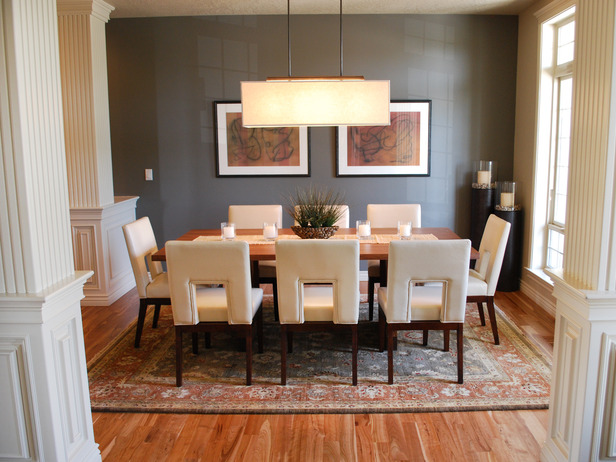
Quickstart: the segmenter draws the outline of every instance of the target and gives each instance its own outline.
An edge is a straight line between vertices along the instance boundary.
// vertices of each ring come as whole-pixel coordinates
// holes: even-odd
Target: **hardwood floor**
[[[105,461],[207,461],[230,460],[268,461],[408,461],[479,460],[502,461],[539,461],[542,444],[547,434],[548,410],[534,411],[498,411],[396,414],[229,415],[93,413],[95,439]],[[137,317],[138,298],[135,289],[109,307],[82,307],[86,355],[90,359]],[[521,327],[528,337],[551,357],[553,345],[554,319],[520,292],[497,293],[496,304]]]

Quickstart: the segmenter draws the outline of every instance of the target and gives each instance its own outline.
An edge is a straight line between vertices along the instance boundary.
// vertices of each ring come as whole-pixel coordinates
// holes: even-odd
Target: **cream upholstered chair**
[[[228,221],[234,223],[237,229],[261,229],[264,223],[276,223],[279,229],[282,227],[282,216],[283,210],[281,205],[231,205],[228,209]],[[276,320],[278,320],[278,306],[276,280],[276,261],[258,261],[259,283],[268,284],[272,284],[274,300],[274,311]]]
[[[151,257],[158,249],[152,227],[148,217],[144,217],[123,226],[123,230],[140,300],[140,303],[135,340],[135,348],[139,347],[148,305],[155,305],[155,311],[153,321],[153,329],[157,326],[161,305],[171,305],[167,274],[163,270],[161,263],[152,261]]]
[[[494,306],[494,297],[506,248],[511,225],[510,223],[492,214],[488,218],[480,244],[479,250],[480,256],[475,265],[475,269],[469,270],[467,301],[477,304],[482,325],[486,326],[483,308],[483,302],[487,304],[495,344],[499,345],[499,339]]]
[[[389,249],[389,262],[387,287],[380,287],[378,292],[380,347],[383,352],[385,336],[387,338],[388,360],[388,383],[393,384],[393,358],[394,338],[399,330],[445,330],[444,349],[449,351],[449,330],[457,330],[458,383],[463,383],[463,334],[470,253],[470,240],[443,240],[441,241],[391,241]],[[428,343],[425,336],[424,345]]]
[[[367,204],[367,220],[369,220],[372,228],[397,228],[399,221],[410,221],[413,227],[421,227],[421,204]],[[372,260],[368,262],[368,291],[369,313],[369,320],[373,320],[375,286],[380,280],[380,262]]]
[[[339,205],[335,207],[337,207],[341,209],[342,213],[341,217],[334,223],[335,226],[339,226],[341,228],[349,228],[350,219],[349,218],[349,209],[348,205]],[[295,227],[299,224],[296,220],[294,223]],[[299,206],[296,205],[295,208],[297,210]]]
[[[243,241],[227,242],[170,241],[166,245],[167,261],[176,338],[176,386],[182,386],[182,332],[208,332],[229,331],[245,337],[246,345],[246,384],[250,386],[252,379],[252,341],[253,319],[256,319],[258,343],[258,351],[262,352],[262,307],[263,289],[251,287],[249,252],[249,244]],[[222,287],[208,287],[208,285],[222,285]]]
[[[287,349],[291,350],[292,332],[334,330],[346,330],[352,332],[352,384],[357,385],[357,326],[359,314],[359,242],[355,240],[330,240],[308,239],[299,241],[293,240],[282,240],[276,242],[277,269],[281,331],[281,384],[286,385],[287,367]]]

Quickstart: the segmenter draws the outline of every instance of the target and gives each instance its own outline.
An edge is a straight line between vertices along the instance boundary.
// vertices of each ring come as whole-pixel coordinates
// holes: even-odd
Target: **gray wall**
[[[497,160],[499,180],[512,179],[517,30],[517,16],[414,15],[344,16],[344,74],[391,80],[391,100],[432,99],[431,177],[401,177],[335,178],[335,128],[314,128],[310,130],[311,178],[216,178],[213,102],[240,100],[240,81],[287,75],[287,16],[247,16],[180,18],[112,19],[107,26],[107,39],[111,130],[115,195],[139,195],[137,217],[148,215],[151,219],[160,245],[192,228],[217,227],[226,217],[229,204],[284,203],[284,197],[299,185],[326,185],[344,192],[351,210],[351,222],[364,218],[367,203],[421,202],[423,226],[447,226],[466,238],[470,232],[470,191],[472,160]],[[292,75],[337,75],[339,71],[339,39],[338,16],[291,16]],[[144,168],[154,168],[154,182],[144,182]],[[292,223],[288,216],[284,217],[286,227]]]

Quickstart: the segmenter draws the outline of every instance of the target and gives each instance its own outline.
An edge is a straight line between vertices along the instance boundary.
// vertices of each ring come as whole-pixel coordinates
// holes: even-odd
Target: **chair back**
[[[281,323],[304,323],[303,299],[304,293],[304,284],[317,283],[327,283],[333,285],[333,322],[337,324],[354,324],[358,322],[359,310],[359,240],[333,240],[308,239],[304,240],[280,240],[276,242],[276,250],[279,314]]]
[[[251,297],[251,285],[249,251],[249,244],[244,241],[222,242],[187,241],[170,241],[166,243],[167,266],[174,321],[175,325],[199,324],[197,289],[201,286],[208,284],[221,284],[225,287],[229,324],[251,324],[253,315]]]
[[[479,248],[480,257],[477,261],[475,266],[477,273],[487,282],[487,295],[493,296],[495,293],[503,261],[509,235],[511,224],[491,213],[486,223]]]
[[[152,254],[158,252],[155,236],[150,221],[148,217],[143,217],[133,222],[123,226],[123,231],[135,279],[138,292],[140,298],[146,298],[146,289],[151,280],[155,278],[164,271],[160,262],[152,261]]]
[[[413,227],[421,227],[421,204],[367,204],[367,218],[370,222],[372,228],[397,228],[399,221],[410,221]]]
[[[338,220],[333,225],[342,228],[349,228],[350,219],[349,218],[349,209],[348,205],[338,205],[337,208],[341,210],[342,214]],[[293,225],[297,226],[300,224],[295,220]],[[296,210],[300,207],[296,205],[295,208]]]
[[[389,323],[408,323],[412,321],[412,312],[413,292],[421,293],[430,287],[414,287],[415,283],[442,282],[443,290],[441,301],[441,322],[463,322],[465,313],[471,242],[467,240],[411,241],[391,241],[389,249],[389,256],[387,285],[387,307],[386,318]]]
[[[230,205],[228,211],[228,221],[234,223],[237,229],[241,229],[262,228],[264,223],[277,223],[279,229],[282,227],[282,216],[283,210],[281,205]]]

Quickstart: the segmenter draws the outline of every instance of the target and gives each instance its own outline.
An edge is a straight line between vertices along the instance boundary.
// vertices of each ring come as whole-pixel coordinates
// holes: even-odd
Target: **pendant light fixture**
[[[342,0],[340,2],[340,76],[291,77],[291,48],[289,20],[290,16],[290,0],[287,1],[288,65],[288,77],[270,77],[265,81],[241,81],[242,120],[245,127],[341,126],[381,126],[390,124],[390,101],[389,80],[381,80],[377,81],[365,80],[363,76],[343,76],[342,17]]]

